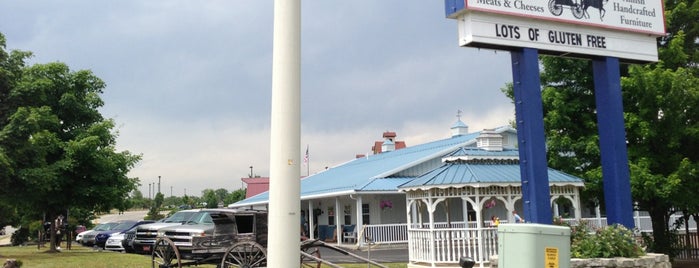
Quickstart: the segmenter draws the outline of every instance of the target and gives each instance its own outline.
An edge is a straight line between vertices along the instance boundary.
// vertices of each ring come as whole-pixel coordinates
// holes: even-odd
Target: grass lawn
[[[151,259],[149,255],[129,254],[105,251],[98,251],[78,245],[74,245],[71,250],[64,249],[60,252],[49,253],[45,247],[40,250],[35,246],[15,247],[0,247],[0,260],[3,264],[6,259],[16,259],[22,262],[22,268],[30,268],[35,267],[48,268],[79,267],[102,268],[110,268],[151,267]],[[350,268],[365,268],[368,264],[337,264],[343,267]],[[390,268],[405,268],[408,264],[384,264]],[[216,267],[215,265],[201,265],[195,267],[210,268]],[[321,267],[330,267],[325,265]]]

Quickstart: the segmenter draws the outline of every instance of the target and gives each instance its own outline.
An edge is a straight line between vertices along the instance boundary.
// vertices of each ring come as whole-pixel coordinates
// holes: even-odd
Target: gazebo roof
[[[498,161],[478,163],[470,163],[466,161],[459,161],[446,164],[428,173],[406,183],[400,186],[401,190],[436,188],[461,187],[465,186],[484,187],[493,185],[506,186],[521,186],[521,178],[520,167],[518,163],[511,161]],[[548,170],[549,184],[558,185],[565,185],[584,186],[583,182],[580,178],[549,168]]]

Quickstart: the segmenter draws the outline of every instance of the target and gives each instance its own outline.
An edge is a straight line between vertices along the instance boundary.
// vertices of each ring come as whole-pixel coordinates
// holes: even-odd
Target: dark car
[[[103,249],[115,251],[122,251],[129,252],[127,248],[124,247],[123,243],[126,237],[126,232],[132,231],[135,233],[136,228],[140,225],[152,223],[156,221],[150,220],[143,220],[138,222],[130,228],[126,230],[111,234],[107,239]]]
[[[109,230],[97,232],[95,235],[95,240],[94,245],[101,248],[104,248],[107,240],[112,234],[121,232],[129,229],[137,225],[139,225],[139,221],[127,220],[118,221],[118,225],[115,226]]]
[[[136,226],[149,223],[153,223],[153,221],[136,221],[127,220],[123,221],[119,221],[117,226],[115,226],[107,231],[102,231],[95,234],[95,246],[102,248],[104,248],[105,245],[110,236],[115,233],[119,233],[130,229]]]

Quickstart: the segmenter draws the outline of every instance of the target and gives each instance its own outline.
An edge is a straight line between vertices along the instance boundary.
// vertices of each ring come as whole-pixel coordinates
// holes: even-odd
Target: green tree
[[[202,191],[202,200],[207,203],[206,204],[205,208],[214,208],[218,207],[218,196],[217,196],[215,191],[211,189],[206,189]]]
[[[57,62],[26,67],[24,61],[30,53],[11,52],[3,62],[0,79],[3,86],[0,102],[0,150],[0,163],[3,167],[0,195],[2,202],[16,208],[18,212],[44,211],[49,219],[53,219],[60,213],[73,208],[94,211],[106,211],[112,208],[123,210],[128,207],[127,196],[137,186],[137,179],[126,177],[129,170],[140,160],[140,156],[134,155],[127,151],[117,152],[115,147],[114,121],[102,117],[98,110],[104,103],[99,96],[105,86],[104,82],[87,70],[71,71],[64,63]],[[4,39],[0,34],[0,55],[6,55]],[[52,243],[51,249],[56,249]]]
[[[164,199],[164,195],[161,193],[157,193],[152,203],[152,205],[149,210],[149,211],[144,219],[149,220],[159,220],[165,217],[161,214],[161,210]]]
[[[228,190],[227,190],[223,188],[218,188],[220,189],[217,189],[213,192],[216,194],[217,200],[219,203],[224,201],[229,194]]]
[[[246,195],[246,189],[242,188],[244,189],[239,189],[234,191],[227,195],[225,199],[224,198],[224,203],[225,205],[229,205],[237,202],[241,200],[245,199]]]

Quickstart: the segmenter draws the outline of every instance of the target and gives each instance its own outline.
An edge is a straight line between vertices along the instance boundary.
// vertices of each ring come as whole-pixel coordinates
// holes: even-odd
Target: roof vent
[[[494,129],[484,129],[476,139],[477,141],[477,147],[484,150],[489,151],[503,151],[503,139],[502,135],[494,131]]]
[[[394,151],[396,146],[395,147],[395,143],[390,139],[386,139],[383,143],[381,147],[382,148],[382,152],[387,152]]]

